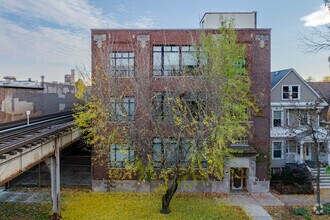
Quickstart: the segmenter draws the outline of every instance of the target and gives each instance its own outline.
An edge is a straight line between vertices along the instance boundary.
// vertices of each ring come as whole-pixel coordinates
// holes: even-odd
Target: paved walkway
[[[253,219],[258,220],[271,220],[272,218],[268,213],[262,206],[283,206],[284,204],[270,193],[257,193],[249,194],[251,193],[248,193],[244,194],[231,194],[227,197],[225,198],[217,199],[218,203],[219,202],[229,203],[236,206],[241,206]]]
[[[51,202],[51,197],[49,192],[29,192],[11,191],[4,191],[0,192],[0,202],[6,202],[25,203],[32,203],[47,202]]]
[[[316,194],[308,195],[296,195],[298,194],[291,195],[287,195],[273,194],[286,205],[288,206],[297,205],[315,205],[316,203]],[[322,189],[321,192],[321,203],[329,203],[330,201],[330,189]]]

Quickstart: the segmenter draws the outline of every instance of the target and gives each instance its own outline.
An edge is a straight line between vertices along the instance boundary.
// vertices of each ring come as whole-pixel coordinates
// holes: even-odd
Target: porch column
[[[330,167],[330,141],[328,141],[328,153],[327,151],[328,155],[328,164]]]
[[[299,163],[302,164],[303,162],[303,156],[304,158],[303,152],[304,154],[303,150],[303,146],[305,142],[301,141],[299,142],[300,144],[300,154]]]

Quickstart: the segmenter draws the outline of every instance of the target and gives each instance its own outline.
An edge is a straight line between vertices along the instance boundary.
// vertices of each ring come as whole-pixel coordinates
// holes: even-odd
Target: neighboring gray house
[[[316,131],[316,135],[322,147],[322,152],[320,158],[323,163],[330,163],[330,137],[327,136],[327,129],[320,121],[324,120],[319,113],[329,105],[325,100],[320,101],[322,97],[293,69],[286,69],[277,71],[271,73],[271,130],[270,134],[271,138],[271,165],[273,173],[279,170],[287,163],[302,163],[305,161],[314,161],[315,157],[312,147],[312,141],[311,136],[308,132],[308,126],[311,124]],[[316,102],[320,103],[315,107]]]

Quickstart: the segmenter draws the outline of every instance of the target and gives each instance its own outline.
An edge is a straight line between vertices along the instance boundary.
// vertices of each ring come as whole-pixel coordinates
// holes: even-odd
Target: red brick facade
[[[92,30],[91,36],[92,38],[92,64],[93,74],[100,63],[99,58],[100,51],[107,51],[111,45],[112,51],[137,51],[137,54],[144,54],[143,57],[135,54],[135,69],[136,73],[135,77],[143,77],[144,81],[144,88],[146,92],[146,96],[151,99],[153,92],[162,90],[163,83],[159,81],[167,81],[166,85],[171,86],[171,80],[175,77],[183,77],[181,76],[153,76],[152,69],[153,49],[153,45],[192,45],[197,42],[202,30]],[[248,68],[252,84],[252,92],[256,95],[258,104],[261,110],[261,115],[252,118],[252,137],[249,142],[251,146],[255,148],[259,155],[256,159],[256,177],[260,180],[269,180],[268,170],[269,166],[270,128],[270,29],[240,29],[238,32],[238,40],[247,46],[247,60]],[[94,165],[92,169],[92,180],[98,180],[107,179],[107,165]],[[117,82],[126,88],[133,88],[130,84],[130,78],[122,78]],[[139,101],[137,101],[136,112],[136,119],[135,123],[139,123]],[[134,93],[132,89],[125,90],[126,95]],[[194,77],[190,77],[189,86],[193,85]],[[207,33],[217,33],[217,30],[208,30]],[[173,91],[177,90],[176,86],[173,84]],[[184,89],[185,85],[181,85],[180,89]],[[108,56],[103,60],[109,60]],[[98,77],[94,73],[93,78]]]

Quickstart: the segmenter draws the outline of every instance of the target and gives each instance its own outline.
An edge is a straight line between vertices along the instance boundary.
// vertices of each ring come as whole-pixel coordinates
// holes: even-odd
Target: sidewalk
[[[24,203],[34,203],[47,202],[51,202],[51,197],[49,192],[28,192],[10,191],[4,191],[0,192],[0,202],[5,202]]]
[[[220,202],[229,203],[236,206],[240,206],[253,218],[251,219],[260,220],[271,220],[272,218],[262,206],[283,206],[284,204],[270,193],[257,193],[249,194],[251,193],[248,193],[244,194],[231,194],[227,197],[226,198],[216,199],[217,202]]]
[[[275,197],[282,201],[285,205],[290,206],[297,205],[301,205],[312,206],[316,204],[316,194],[309,195],[303,194],[305,195],[296,195],[298,194],[286,195],[274,194]],[[330,189],[322,189],[321,192],[321,203],[329,203],[330,201]]]

